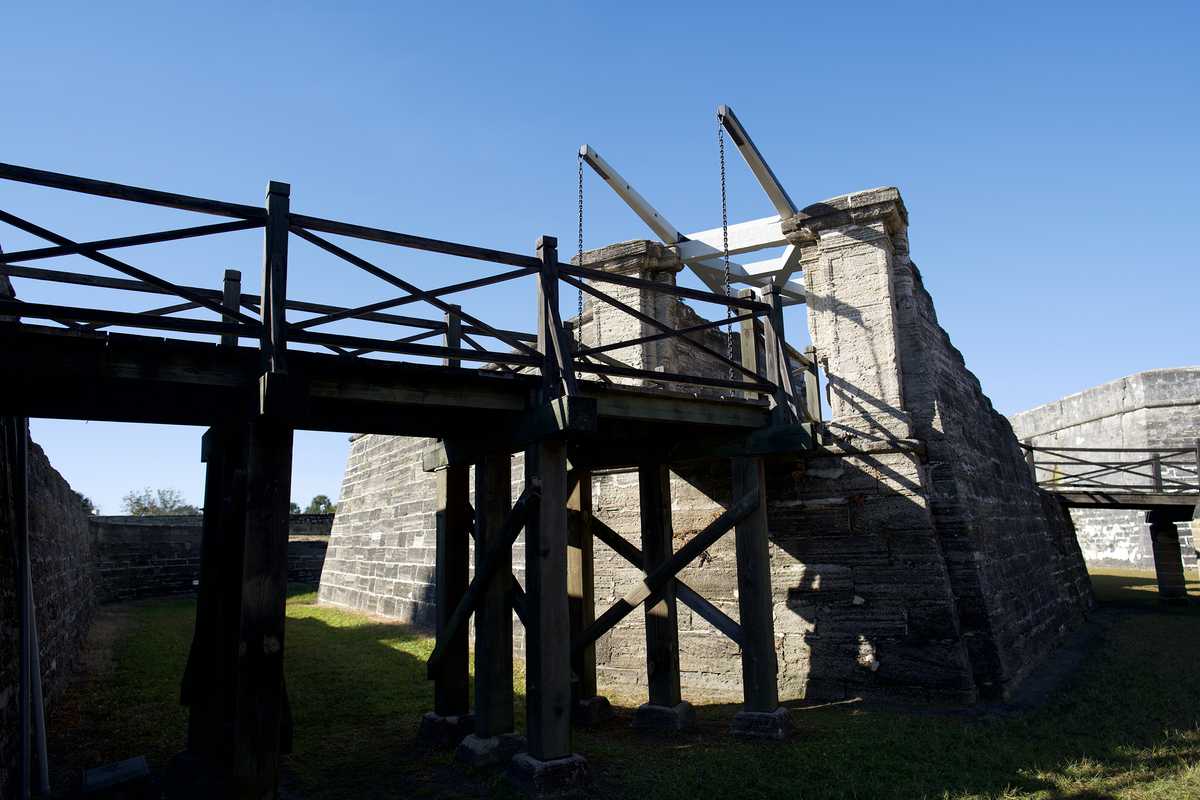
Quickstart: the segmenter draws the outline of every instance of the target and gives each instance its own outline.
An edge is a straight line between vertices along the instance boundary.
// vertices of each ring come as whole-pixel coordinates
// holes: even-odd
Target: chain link
[[[724,292],[727,298],[731,296],[730,277],[730,260],[729,245],[725,145],[725,137],[722,117],[718,112],[717,117],[717,126],[719,149],[723,248],[723,266]],[[734,360],[733,330],[732,324],[727,324],[726,328],[727,348],[727,357],[730,361]],[[727,306],[727,319],[731,319],[734,315],[734,310],[732,306]],[[730,381],[734,379],[736,373],[731,366],[729,372]]]
[[[578,188],[578,219],[577,242],[577,266],[583,267],[584,237],[584,163],[582,153],[577,158]],[[577,349],[583,349],[583,292],[580,288],[577,292],[577,308],[576,331]]]

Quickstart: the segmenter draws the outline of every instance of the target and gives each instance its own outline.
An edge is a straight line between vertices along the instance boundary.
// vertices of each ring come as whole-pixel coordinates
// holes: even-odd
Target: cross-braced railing
[[[287,352],[294,347],[318,348],[345,358],[380,356],[437,360],[448,366],[485,365],[508,371],[540,372],[560,397],[578,394],[578,376],[587,375],[601,381],[628,378],[704,387],[726,398],[766,400],[777,422],[820,421],[815,359],[788,346],[784,337],[781,294],[777,286],[730,296],[559,262],[554,237],[541,237],[535,256],[483,248],[291,212],[289,184],[270,182],[264,207],[225,202],[0,164],[1,179],[125,201],[226,218],[233,220],[90,241],[76,241],[7,210],[0,210],[0,221],[49,243],[44,246],[0,254],[0,274],[11,278],[171,297],[172,301],[141,311],[35,302],[0,295],[0,319],[42,319],[83,333],[132,328],[203,338],[214,335],[227,345],[257,339],[267,375],[287,373]],[[121,250],[262,228],[264,252],[261,293],[242,294],[240,272],[228,271],[219,289],[170,281],[113,254]],[[391,296],[350,307],[288,298],[288,248],[296,238],[395,289]],[[503,266],[505,271],[425,289],[351,249],[354,241],[392,246]],[[643,323],[644,335],[620,341],[583,345],[560,315],[558,293],[562,283]],[[461,294],[527,278],[536,280],[538,332],[532,334],[492,324],[464,309]],[[619,300],[601,286],[630,287],[727,307],[733,316],[677,329]],[[710,368],[687,373],[645,369],[613,358],[617,350],[674,338],[696,351]],[[35,262],[76,255],[119,273],[111,277],[42,267]],[[741,354],[723,353],[703,341],[702,333],[728,325],[741,326]],[[440,319],[396,313],[404,306],[427,305],[442,313]],[[804,369],[807,403],[799,402],[792,375],[796,365]],[[389,327],[393,334],[362,335],[362,323]],[[330,329],[343,321],[360,324],[353,334]]]
[[[1022,443],[1028,465],[1038,485],[1051,491],[1068,492],[1090,491],[1129,494],[1200,494],[1200,439],[1193,446],[1173,448],[1167,447],[1147,448],[1066,447],[1035,445],[1029,442]]]

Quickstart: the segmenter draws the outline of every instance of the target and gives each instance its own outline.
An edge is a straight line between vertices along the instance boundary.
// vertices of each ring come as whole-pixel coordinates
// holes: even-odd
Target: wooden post
[[[504,558],[489,583],[475,617],[475,693],[476,737],[486,739],[514,732],[513,662],[513,624],[509,593],[512,570],[511,549],[505,547]],[[477,570],[492,540],[499,535],[512,506],[511,489],[511,459],[507,453],[488,454],[476,468],[475,480],[476,526],[475,557]]]
[[[243,561],[234,743],[234,767],[239,797],[258,800],[277,796],[281,730],[284,721],[283,658],[287,572],[287,547],[293,439],[293,429],[271,417],[259,417],[249,424],[245,521],[246,531]]]
[[[782,299],[779,286],[773,282],[762,290],[762,300],[772,307],[764,323],[764,351],[767,379],[777,386],[771,398],[772,419],[775,424],[788,424],[796,422],[798,418],[791,372],[785,346],[785,340]]]
[[[1028,467],[1035,486],[1038,484],[1037,470],[1035,456],[1035,452],[1033,448],[1033,438],[1027,438],[1023,441],[1027,446],[1025,449],[1025,456]]]
[[[526,453],[526,481],[540,481],[541,500],[525,529],[526,573],[527,731],[529,755],[542,762],[571,756],[571,678],[570,627],[567,596],[567,508],[568,486],[565,443],[560,440],[547,439],[529,448]]]
[[[568,600],[572,641],[595,621],[592,498],[592,474],[585,470],[577,470],[569,477],[572,488],[568,500]],[[573,654],[573,720],[579,724],[592,724],[611,715],[611,709],[606,699],[597,695],[595,648],[593,642]]]
[[[804,355],[809,360],[806,366],[804,379],[805,393],[805,406],[807,421],[815,423],[820,423],[822,419],[818,366],[815,347],[810,346],[804,350]]]
[[[738,580],[739,619],[743,637],[742,658],[744,710],[733,723],[733,734],[751,738],[783,738],[790,729],[786,710],[779,707],[777,675],[777,661],[773,624],[773,595],[771,579],[764,467],[762,458],[739,457],[732,460],[732,497],[737,498],[753,492],[758,497],[757,508],[734,527]]]
[[[742,320],[740,328],[740,364],[763,378],[764,369],[761,362],[758,344],[758,338],[762,331],[762,321],[757,318]],[[738,297],[744,299],[754,299],[756,295],[753,289],[744,289],[739,292]],[[744,390],[743,395],[748,399],[755,399],[761,397],[761,393],[755,390]]]
[[[232,270],[225,270],[223,288],[223,306],[236,311],[241,309],[241,271]],[[221,334],[221,344],[225,347],[236,347],[238,343],[238,338],[236,334]],[[235,323],[237,318],[225,314],[223,321],[229,323]]]
[[[262,348],[267,371],[273,373],[286,373],[286,349],[287,345],[285,308],[287,277],[287,259],[290,212],[290,184],[271,180],[267,187],[264,261],[261,302],[262,335]]]
[[[657,707],[649,709],[643,706],[635,720],[635,727],[661,728],[664,721],[669,729],[681,727],[664,709],[674,710],[681,702],[679,666],[677,613],[674,580],[668,582],[658,603],[644,608],[648,694],[648,706]],[[673,552],[669,469],[663,463],[641,463],[638,468],[642,550],[644,573],[649,574],[670,558]]]
[[[1156,453],[1151,454],[1152,482],[1154,492],[1161,493],[1163,489],[1162,477],[1161,455]]]
[[[444,337],[445,347],[461,348],[461,330],[462,324],[461,315],[461,305],[450,305],[448,310],[444,313],[444,320],[447,327]],[[446,358],[443,362],[445,366],[456,367],[461,367],[461,358]]]
[[[7,419],[9,431],[8,447],[12,473],[11,481],[16,565],[15,585],[18,610],[18,715],[19,757],[17,778],[19,798],[25,800],[31,796],[32,782],[32,731],[33,719],[32,677],[33,661],[32,650],[36,646],[32,634],[33,608],[30,576],[29,518],[28,441],[28,419],[24,417],[11,417]]]

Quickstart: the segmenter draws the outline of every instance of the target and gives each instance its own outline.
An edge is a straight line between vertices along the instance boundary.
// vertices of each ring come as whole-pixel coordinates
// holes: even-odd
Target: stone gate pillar
[[[784,223],[783,229],[790,242],[801,249],[808,308],[809,332],[819,360],[827,370],[830,389],[830,430],[837,436],[873,441],[911,438],[911,421],[905,407],[893,265],[899,248],[906,249],[907,214],[896,188],[883,188],[835,198],[809,207]]]

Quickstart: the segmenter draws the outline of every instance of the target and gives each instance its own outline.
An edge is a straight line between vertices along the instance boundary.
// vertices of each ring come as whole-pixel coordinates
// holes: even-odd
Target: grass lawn
[[[577,733],[576,747],[593,765],[598,796],[618,798],[941,798],[1200,798],[1200,607],[1158,609],[1149,573],[1107,571],[1093,576],[1098,594],[1111,609],[1101,616],[1102,640],[1070,682],[1039,710],[1022,713],[941,715],[864,710],[849,704],[795,710],[796,736],[785,744],[740,745],[725,734],[734,706],[701,707],[696,733],[664,743],[632,734],[627,710],[600,729]],[[312,592],[295,591],[288,602],[287,679],[296,719],[296,753],[286,759],[285,783],[300,798],[506,796],[494,775],[460,770],[448,754],[420,752],[411,745],[421,713],[431,707],[431,689],[422,666],[433,645],[429,637],[355,614],[316,606]],[[186,718],[176,699],[194,611],[190,600],[170,600],[104,609],[100,633],[112,658],[95,654],[84,678],[56,704],[51,718],[52,756],[59,784],[79,769],[142,753],[158,768],[181,748]]]

